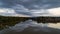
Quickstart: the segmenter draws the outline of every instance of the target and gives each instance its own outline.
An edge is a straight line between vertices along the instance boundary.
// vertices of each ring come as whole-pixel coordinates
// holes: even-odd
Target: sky
[[[24,15],[25,15],[33,17],[34,16],[60,16],[60,9],[59,11],[60,7],[60,0],[0,0],[0,15],[11,16],[15,16],[16,15],[20,16],[22,13],[24,17]]]

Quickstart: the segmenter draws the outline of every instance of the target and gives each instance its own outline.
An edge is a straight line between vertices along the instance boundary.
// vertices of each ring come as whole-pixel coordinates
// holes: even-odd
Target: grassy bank
[[[29,17],[18,17],[6,16],[0,16],[0,29],[2,29],[8,26],[12,26],[18,23],[23,21],[23,22],[27,20],[32,19],[33,21],[37,21],[37,23],[55,23],[60,22],[60,17],[42,17],[44,16],[36,17],[31,17],[33,18]]]
[[[4,16],[0,16],[0,29],[4,28],[8,26],[12,26],[18,23],[23,21],[28,20],[28,17],[16,17]]]

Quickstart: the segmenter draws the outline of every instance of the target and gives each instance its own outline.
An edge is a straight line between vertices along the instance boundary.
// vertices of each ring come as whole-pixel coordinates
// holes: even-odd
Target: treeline
[[[23,22],[30,19],[34,21],[37,21],[37,23],[56,23],[60,22],[60,17],[42,17],[44,16],[36,17],[18,17],[6,16],[0,16],[0,29],[4,28],[8,26],[12,26],[23,21]]]
[[[39,23],[56,23],[60,22],[60,17],[45,17],[42,16],[38,17],[32,18],[32,20],[37,21]]]

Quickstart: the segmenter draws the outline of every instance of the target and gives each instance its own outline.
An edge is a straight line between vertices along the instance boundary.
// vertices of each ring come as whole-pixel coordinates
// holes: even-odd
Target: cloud
[[[15,6],[13,6],[13,8],[17,14],[22,14],[27,15],[31,15],[30,10],[24,7],[23,5],[18,4]]]
[[[6,8],[0,8],[0,13],[14,13],[16,12],[12,9]]]
[[[8,8],[0,8],[0,15],[7,16],[13,16],[24,17],[29,17],[31,16],[21,14],[17,14],[14,9]]]
[[[47,9],[47,11],[51,14],[56,16],[60,16],[60,7],[56,7],[58,8]]]
[[[47,13],[49,15],[48,11],[47,11],[44,9],[39,9],[37,10],[30,10],[30,11],[32,14],[32,16],[47,16]]]
[[[33,16],[60,16],[60,7],[55,8],[45,9],[44,9],[32,10],[30,10]]]
[[[20,5],[18,6],[20,8],[19,11],[16,11],[16,13],[22,13],[22,14],[26,14],[27,15],[28,14],[28,15],[32,15],[32,16],[42,16],[43,15],[43,16],[52,16],[52,13],[49,12],[48,9],[56,8],[60,6],[60,4],[58,0],[56,1],[56,0],[53,0],[53,1],[52,0],[45,0],[45,1],[44,0],[26,0],[25,2],[24,0],[19,0],[22,1],[21,3],[17,2],[18,5]],[[22,8],[25,8],[21,10],[21,6],[23,6]],[[26,9],[28,9],[26,10]],[[27,13],[27,12],[29,12]],[[19,3],[19,4],[18,4]],[[20,6],[20,7],[19,6]],[[29,13],[29,14],[28,13]]]
[[[47,15],[47,14],[49,15],[52,14],[50,11],[50,9],[52,9],[52,8],[57,8],[57,7],[60,7],[60,0],[0,0],[0,2],[1,3],[0,6],[1,8],[11,8],[11,9],[14,9],[14,11],[16,14],[24,14],[24,15],[35,16],[35,15],[37,16],[37,15],[40,16],[40,15],[44,15],[44,14]],[[11,12],[12,14],[13,12]],[[44,9],[42,10],[42,9]],[[53,12],[53,13],[55,13]],[[49,10],[48,10],[49,9]],[[42,13],[41,13],[42,12]],[[50,13],[49,12],[50,12]]]
[[[13,9],[7,8],[0,8],[0,14],[3,15],[7,15],[12,14],[10,15],[15,14],[15,11]]]
[[[21,3],[18,4],[20,4],[29,9],[41,9],[41,8],[45,8],[46,9],[46,8],[55,8],[55,7],[60,7],[60,0],[26,0],[25,2],[24,0],[19,0],[22,1]],[[37,8],[36,6],[38,6]],[[24,2],[23,1],[24,1]],[[17,2],[18,3],[18,2]]]

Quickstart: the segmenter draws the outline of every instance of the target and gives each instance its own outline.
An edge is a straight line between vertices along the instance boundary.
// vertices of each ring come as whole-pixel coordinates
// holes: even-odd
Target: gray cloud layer
[[[0,7],[3,8],[13,8],[17,14],[24,14],[29,15],[33,15],[34,13],[33,14],[31,10],[40,10],[39,12],[41,12],[41,9],[45,9],[43,10],[47,9],[52,8],[60,7],[60,0],[0,0]],[[48,11],[45,11],[43,12],[47,12]],[[37,11],[35,11],[35,12],[36,12]],[[50,12],[48,12],[48,13],[49,13]]]

